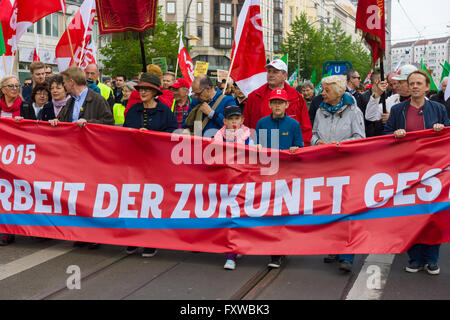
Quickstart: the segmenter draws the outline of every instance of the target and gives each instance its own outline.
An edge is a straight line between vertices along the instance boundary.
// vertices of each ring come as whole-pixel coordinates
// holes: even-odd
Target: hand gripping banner
[[[196,137],[90,124],[83,128],[62,123],[55,128],[45,123],[26,120],[15,122],[10,119],[0,119],[0,232],[68,240],[184,250],[254,254],[400,253],[415,243],[437,244],[450,241],[450,155],[447,149],[450,144],[450,129],[446,128],[438,134],[429,130],[410,133],[402,140],[387,136],[301,149],[294,154],[263,149],[259,152],[253,147],[219,143]]]

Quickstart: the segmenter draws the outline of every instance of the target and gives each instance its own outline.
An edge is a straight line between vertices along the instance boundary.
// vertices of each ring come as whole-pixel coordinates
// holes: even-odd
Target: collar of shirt
[[[356,90],[352,90],[351,88],[347,86],[348,93],[349,91],[352,95],[356,93],[358,91]]]
[[[86,98],[88,90],[87,86],[81,93],[77,96],[72,95],[73,99],[74,97],[75,102],[84,101],[85,97]]]
[[[210,103],[214,104],[217,99],[222,95],[222,91],[219,89],[217,89],[216,93],[212,99],[210,100],[209,104],[212,104]]]

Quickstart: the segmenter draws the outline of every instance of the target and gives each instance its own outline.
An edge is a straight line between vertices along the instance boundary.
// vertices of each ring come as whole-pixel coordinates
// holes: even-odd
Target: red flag
[[[40,61],[39,52],[39,38],[36,34],[35,39],[35,49],[33,51],[33,61]]]
[[[0,78],[1,78],[11,73],[12,65],[14,60],[12,46],[12,39],[15,32],[10,25],[14,25],[15,19],[11,19],[12,17],[12,9],[14,4],[14,0],[0,0],[0,20],[2,28],[3,36],[5,47],[5,51],[4,55],[0,60]]]
[[[194,66],[193,62],[186,49],[183,42],[182,37],[180,37],[180,41],[178,53],[178,58],[180,69],[182,73],[184,79],[188,81],[191,85],[194,78]]]
[[[46,16],[58,11],[62,10],[66,10],[65,0],[52,0],[40,1],[39,3],[34,0],[15,0],[12,13],[11,20],[11,26],[14,31],[15,29],[12,40],[12,48],[13,52],[16,51],[17,44],[25,31],[29,27],[34,23]],[[16,21],[13,21],[15,17]]]
[[[356,29],[360,29],[363,33],[363,36],[370,46],[372,51],[372,55],[373,63],[375,64],[377,60],[383,56],[385,49],[385,9],[384,0],[359,0],[358,2],[356,18]]]
[[[260,0],[246,0],[242,8],[238,18],[232,53],[232,62],[230,76],[237,83],[239,87],[246,96],[254,90],[265,84],[267,80],[265,65],[266,65],[265,50],[263,40],[262,24],[260,12]]]
[[[93,24],[96,13],[95,2],[94,0],[85,0],[82,4],[68,27],[72,44],[72,48],[75,60],[73,60],[68,35],[68,31],[66,30],[55,48],[55,55],[59,71],[63,71],[73,64],[79,65],[82,69],[86,68],[88,64],[95,63],[95,48],[92,39]]]
[[[155,25],[157,9],[157,0],[129,0],[125,1],[121,0],[96,0],[99,25],[99,30],[101,34],[108,33],[114,33],[128,31],[143,31],[146,29]]]

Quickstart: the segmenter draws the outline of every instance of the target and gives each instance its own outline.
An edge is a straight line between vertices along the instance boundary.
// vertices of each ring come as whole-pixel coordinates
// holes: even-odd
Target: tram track
[[[264,290],[268,287],[277,276],[281,273],[283,268],[275,269],[266,267],[261,269],[251,277],[248,280],[244,285],[234,292],[227,300],[250,300],[254,299]],[[81,283],[88,281],[93,278],[102,274],[131,256],[124,254],[118,254],[105,260],[88,270],[83,272],[80,279]],[[130,289],[124,294],[116,298],[116,300],[124,300],[132,296],[159,278],[170,273],[172,271],[183,264],[190,256],[186,256],[185,258],[177,262],[168,268],[160,272],[153,276],[148,280]],[[32,300],[47,300],[58,299],[58,297],[69,291],[66,283],[61,283],[60,285],[47,289],[45,292],[37,294],[30,298]]]

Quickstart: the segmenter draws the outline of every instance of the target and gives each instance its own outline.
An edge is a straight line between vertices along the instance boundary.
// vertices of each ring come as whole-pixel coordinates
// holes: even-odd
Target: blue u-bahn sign
[[[323,73],[324,75],[328,74],[331,69],[331,75],[342,75],[348,70],[353,68],[351,62],[347,61],[326,61],[323,65]]]

